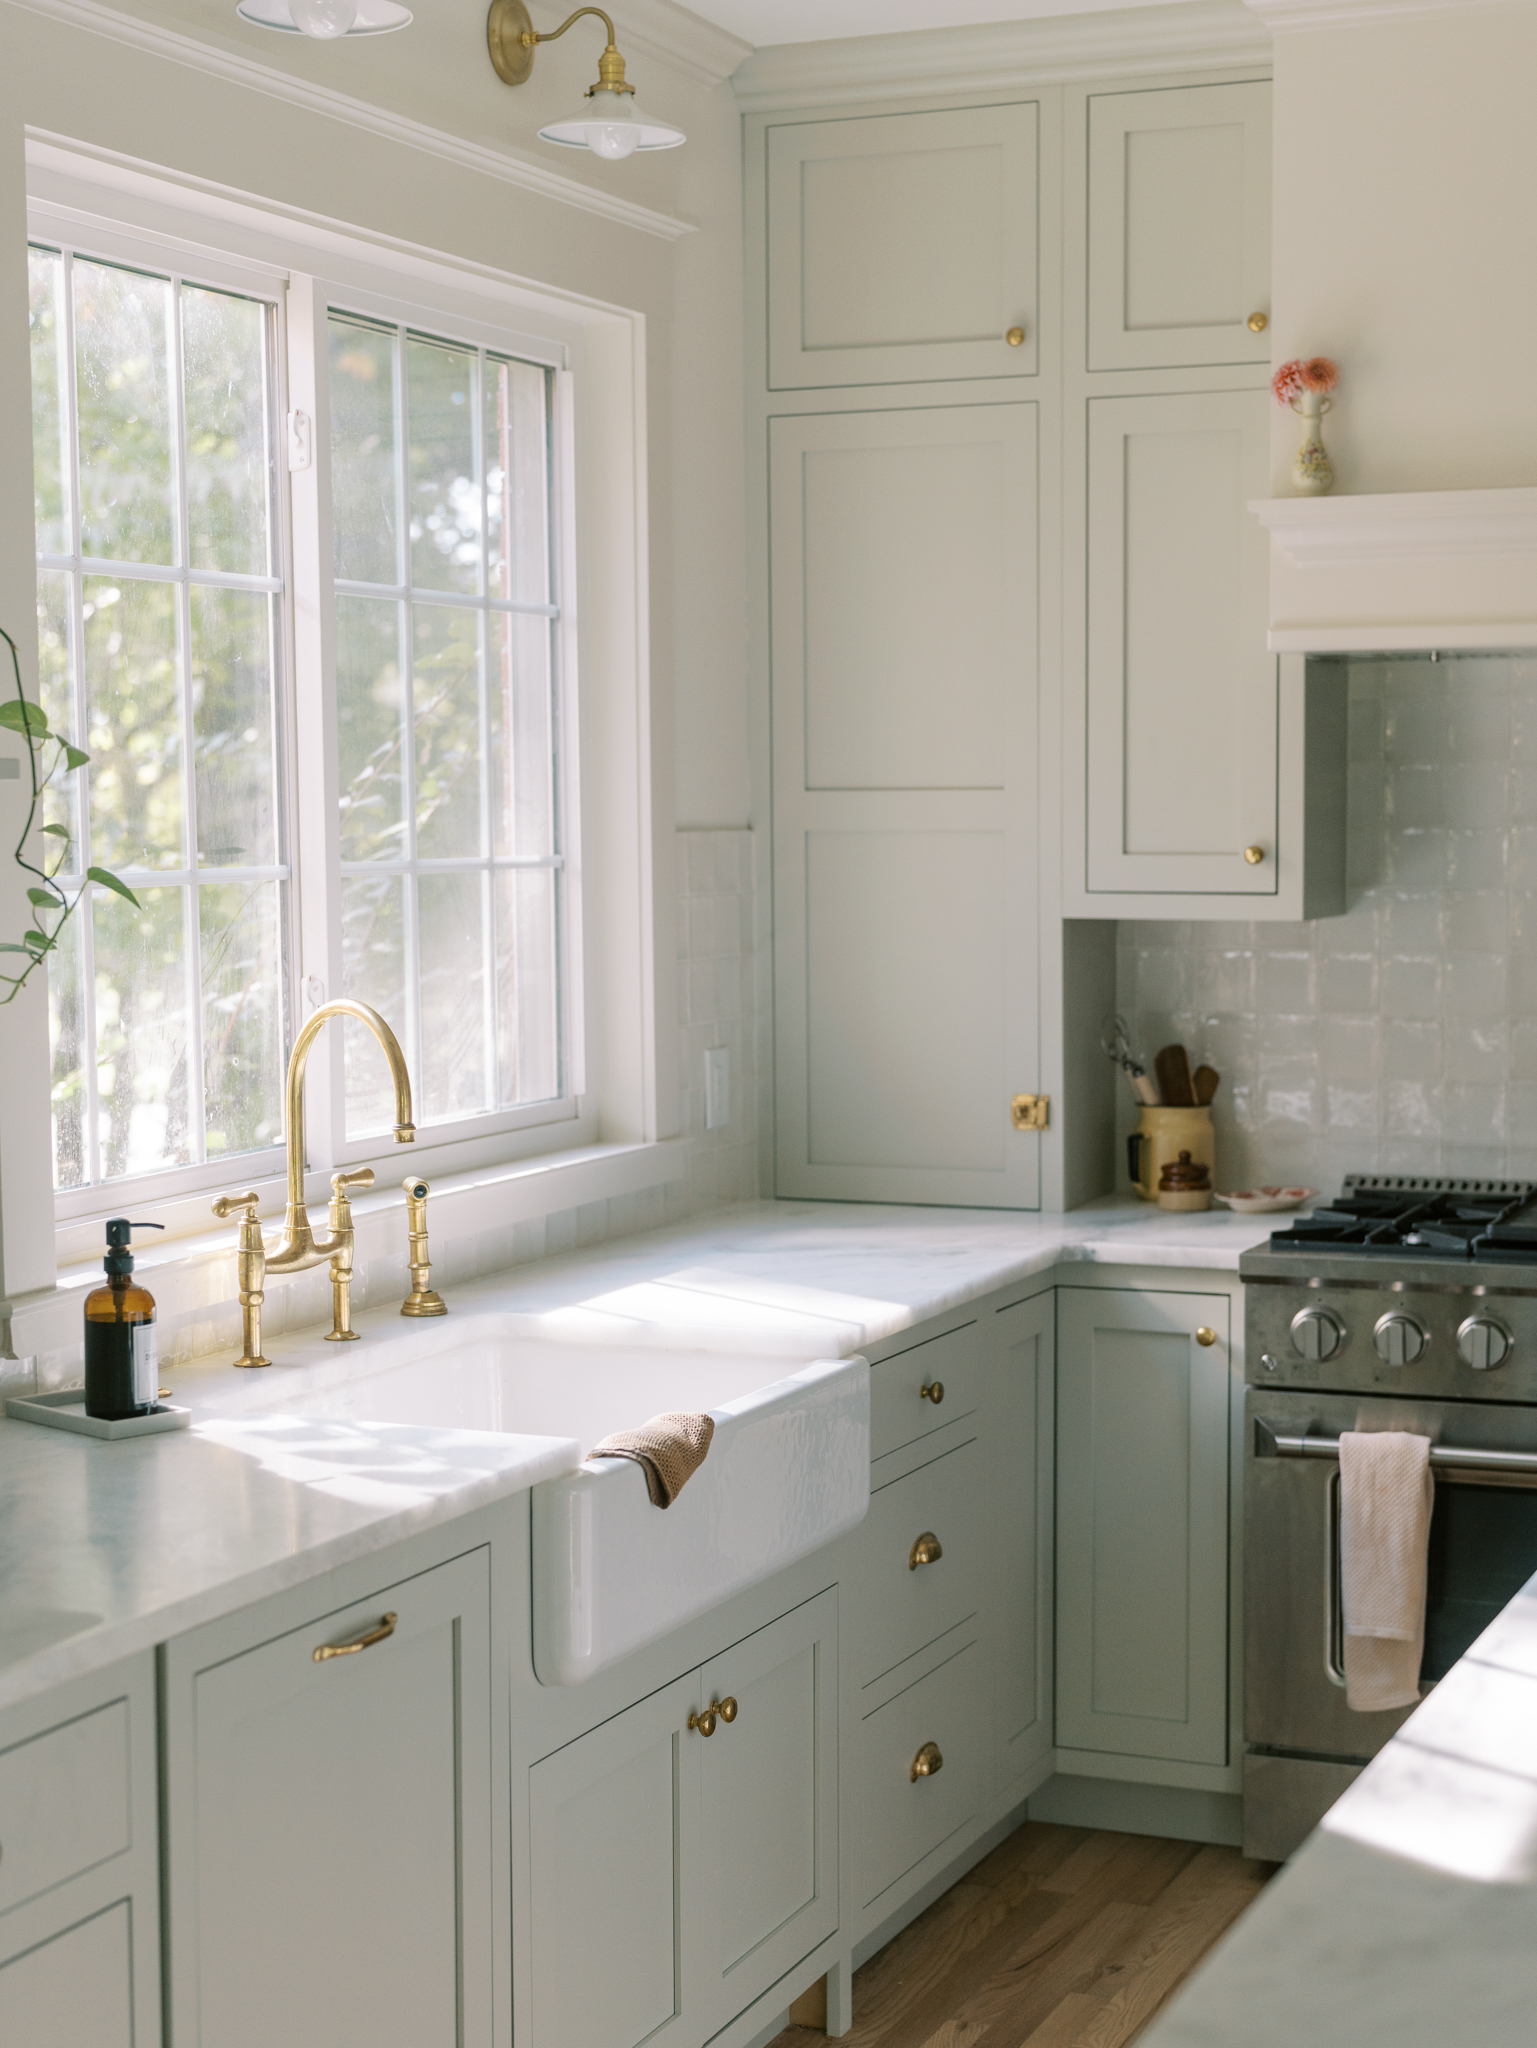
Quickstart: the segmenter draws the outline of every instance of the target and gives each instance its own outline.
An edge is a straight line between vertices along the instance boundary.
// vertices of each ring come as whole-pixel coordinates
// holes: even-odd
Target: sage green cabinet
[[[1220,1768],[1228,1762],[1229,1456],[1229,1300],[1227,1295],[1061,1287],[1058,1292],[1057,1453],[1057,1646],[1056,1737],[1061,1771],[1073,1768],[1059,1753],[1073,1750]]]
[[[1000,1782],[1006,1794],[1028,1776],[1034,1779],[1052,1747],[1055,1371],[1055,1292],[1048,1292],[1000,1311],[994,1319],[995,1361],[991,1404],[984,1436],[989,1459],[990,1547],[994,1577],[992,1654],[996,1744]]]

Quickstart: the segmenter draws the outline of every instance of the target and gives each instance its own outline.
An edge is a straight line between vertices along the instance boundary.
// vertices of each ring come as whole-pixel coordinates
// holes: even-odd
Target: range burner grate
[[[1339,1198],[1270,1236],[1271,1250],[1304,1254],[1340,1252],[1377,1257],[1444,1258],[1515,1263],[1537,1262],[1537,1182],[1510,1180],[1348,1174]]]

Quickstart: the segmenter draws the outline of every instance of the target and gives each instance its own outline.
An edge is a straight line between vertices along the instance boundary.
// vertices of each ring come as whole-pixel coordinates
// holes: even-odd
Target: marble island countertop
[[[571,1438],[283,1416],[283,1393],[377,1370],[378,1340],[402,1336],[398,1313],[375,1309],[356,1318],[364,1340],[339,1359],[319,1328],[274,1342],[275,1367],[259,1374],[236,1372],[226,1354],[170,1370],[175,1400],[194,1411],[191,1430],[108,1443],[0,1419],[0,1706],[12,1703],[579,1464],[584,1448]],[[1132,1201],[1106,1201],[1065,1216],[763,1201],[450,1289],[450,1311],[489,1311],[513,1318],[516,1332],[545,1342],[761,1353],[768,1382],[784,1363],[847,1356],[993,1291],[1077,1263],[1231,1271],[1269,1219],[1164,1213]]]
[[[1537,2033],[1537,1584],[1536,1577],[1516,1596],[1361,1775],[1142,2040],[1145,2048],[1360,2048],[1529,2047]]]

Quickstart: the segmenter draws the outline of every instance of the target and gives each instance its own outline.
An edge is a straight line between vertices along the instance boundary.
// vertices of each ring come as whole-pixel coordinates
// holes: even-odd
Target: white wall
[[[1284,27],[1284,6],[1277,9],[1274,54],[1274,360],[1326,353],[1341,363],[1341,381],[1326,436],[1342,492],[1422,491],[1537,484],[1537,378],[1532,371],[1537,330],[1537,264],[1532,260],[1531,219],[1537,184],[1537,126],[1531,115],[1537,70],[1537,7],[1459,2],[1441,12],[1303,30]],[[1274,445],[1276,495],[1289,495],[1297,422],[1277,409]]]
[[[653,56],[631,54],[630,73],[646,102],[688,131],[685,148],[615,166],[538,142],[537,126],[576,103],[595,73],[602,31],[588,20],[538,56],[532,82],[513,91],[499,84],[486,56],[483,0],[422,0],[411,29],[363,42],[317,44],[241,24],[230,0],[177,0],[133,7],[131,18],[193,38],[206,51],[254,58],[275,74],[368,102],[472,145],[463,162],[358,124],[343,104],[295,104],[279,92],[0,0],[0,620],[21,639],[32,631],[31,521],[24,242],[24,127],[62,137],[643,314],[647,325],[652,789],[662,928],[671,949],[673,827],[747,825],[741,373],[741,225],[739,121],[729,85],[710,86]],[[0,1094],[0,1289],[9,1294],[52,1281],[51,1230],[36,1133],[48,1114],[39,1061],[40,1001],[0,1011],[0,1071],[21,1077]],[[474,161],[485,147],[519,154],[621,198],[698,224],[672,241],[511,183]],[[0,838],[12,836],[14,785],[0,785]],[[540,27],[559,17],[536,7]]]

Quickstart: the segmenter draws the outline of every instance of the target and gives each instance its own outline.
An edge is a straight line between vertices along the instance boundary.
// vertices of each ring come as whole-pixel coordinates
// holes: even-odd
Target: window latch
[[[288,466],[291,472],[307,471],[313,463],[313,422],[310,415],[299,409],[289,411],[287,418],[288,448]]]

